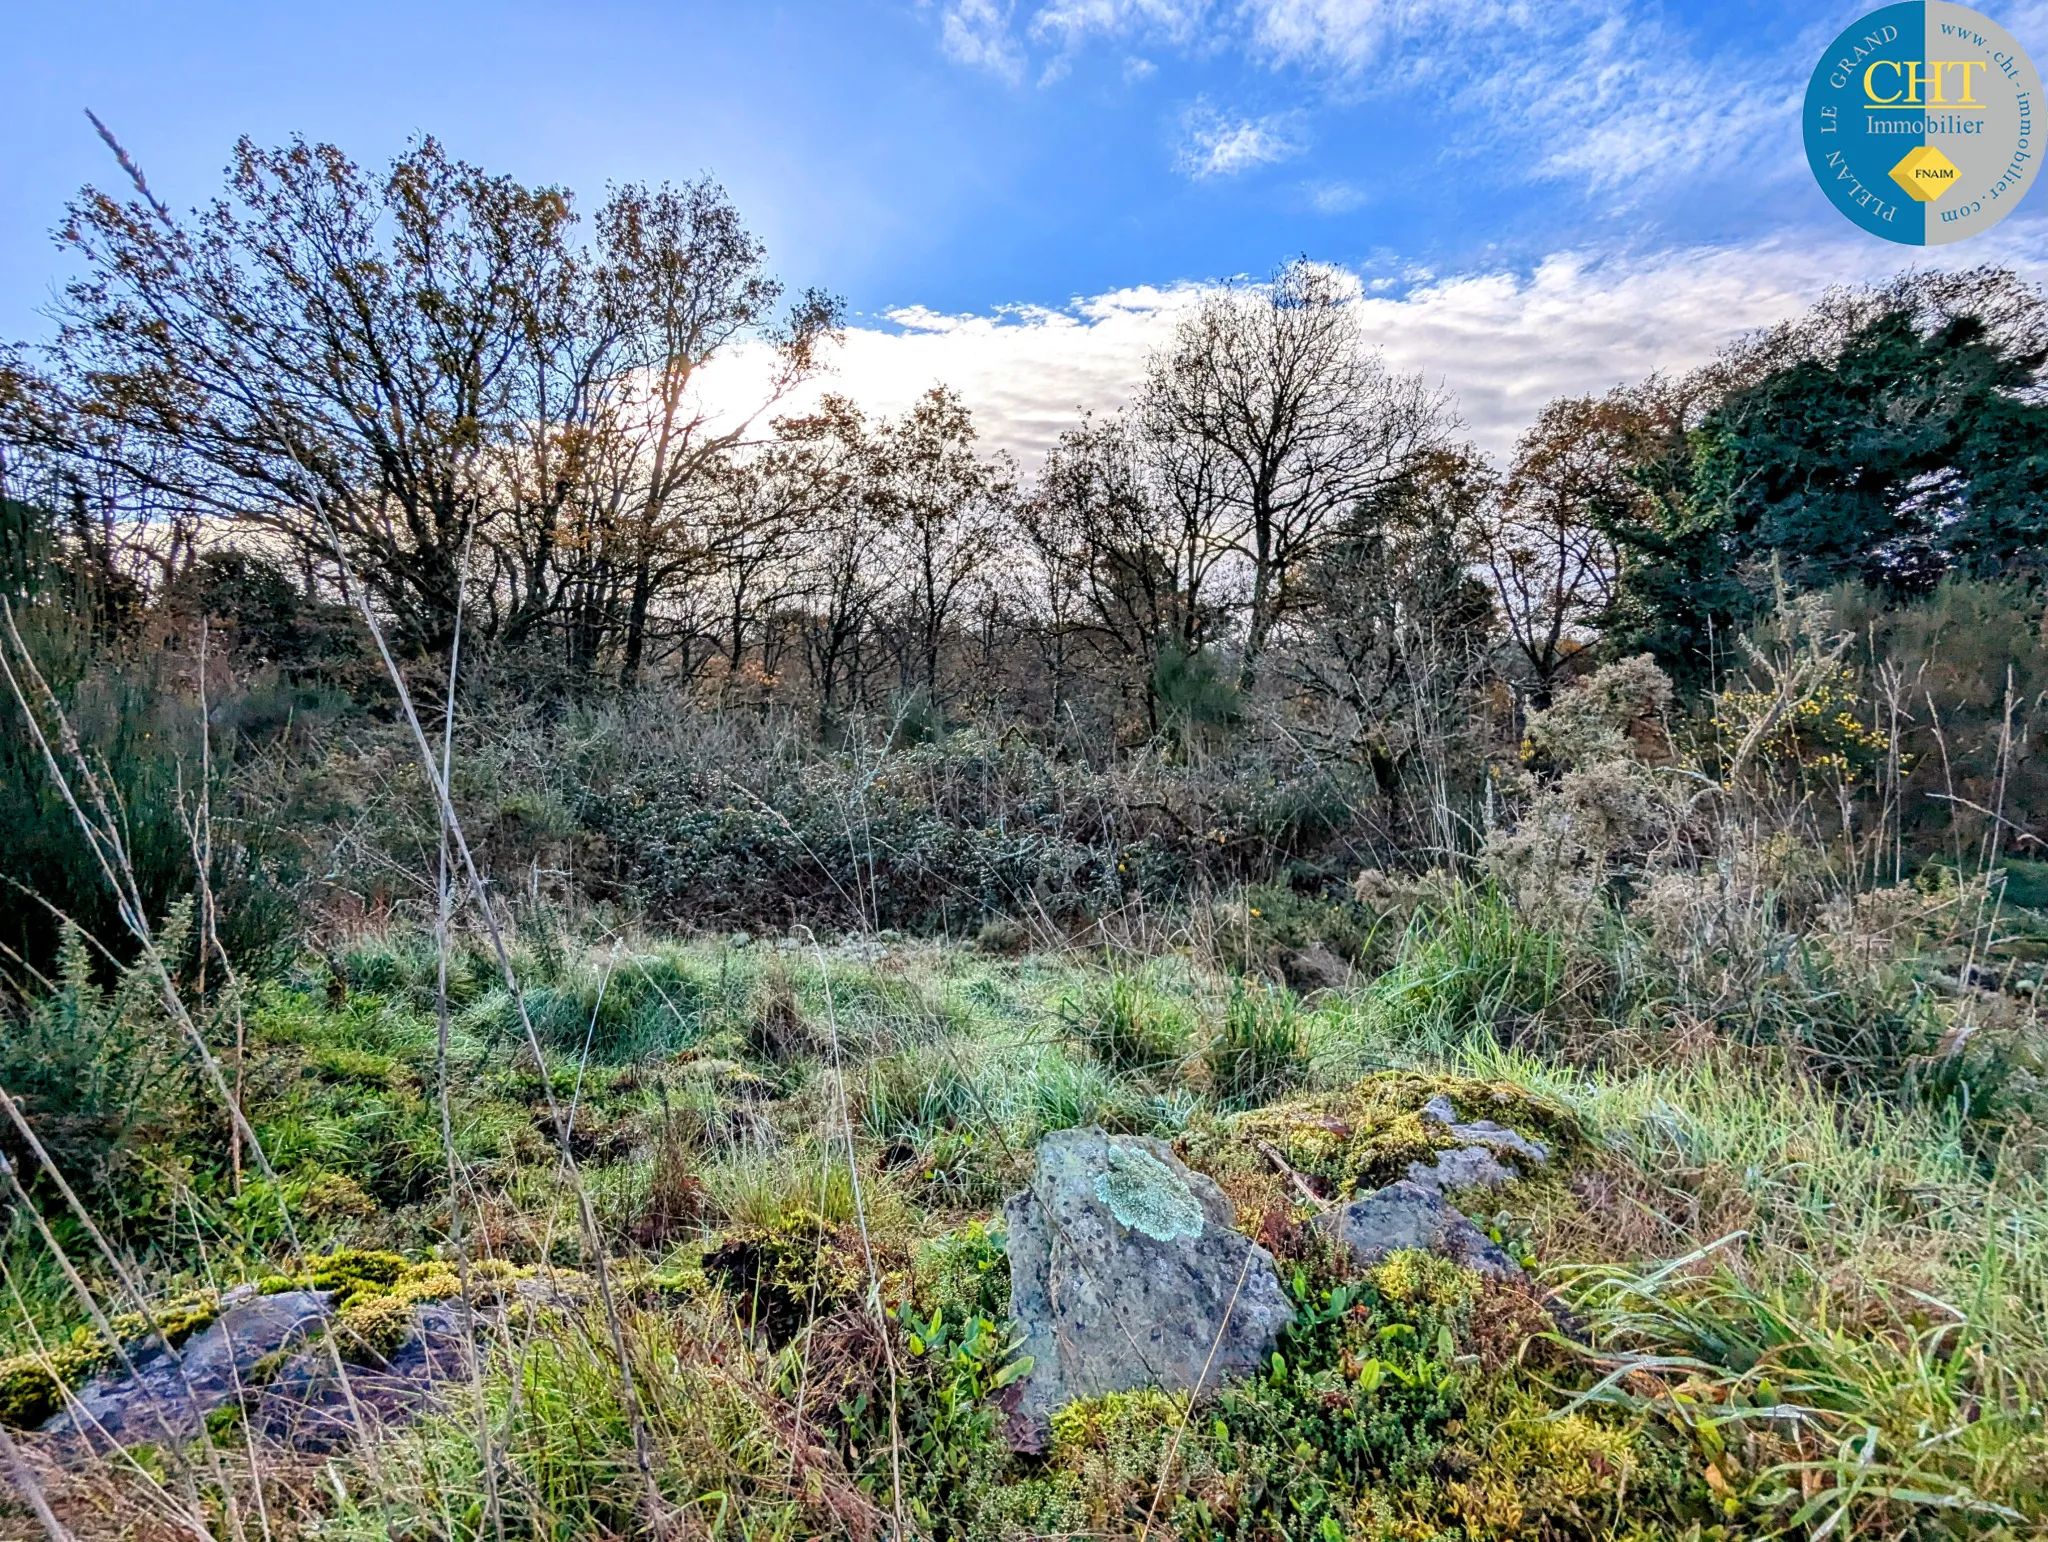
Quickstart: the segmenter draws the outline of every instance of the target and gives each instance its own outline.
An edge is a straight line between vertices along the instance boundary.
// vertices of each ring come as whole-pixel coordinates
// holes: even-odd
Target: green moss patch
[[[1325,1201],[1344,1202],[1404,1177],[1410,1162],[1432,1162],[1438,1152],[1459,1144],[1443,1125],[1423,1117],[1421,1110],[1436,1095],[1449,1097],[1462,1122],[1486,1119],[1545,1141],[1561,1160],[1584,1146],[1584,1137],[1568,1113],[1518,1088],[1461,1077],[1388,1072],[1372,1074],[1340,1091],[1294,1100],[1240,1115],[1188,1137],[1188,1161],[1220,1179],[1272,1172],[1272,1161],[1261,1146],[1270,1146],[1296,1171],[1308,1178]]]

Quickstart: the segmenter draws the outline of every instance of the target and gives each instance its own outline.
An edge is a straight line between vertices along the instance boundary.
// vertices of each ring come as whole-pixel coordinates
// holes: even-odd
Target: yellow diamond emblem
[[[1910,150],[1891,170],[1890,175],[1912,198],[1924,203],[1939,199],[1954,186],[1959,174],[1954,164],[1938,149],[1930,145],[1923,145]]]

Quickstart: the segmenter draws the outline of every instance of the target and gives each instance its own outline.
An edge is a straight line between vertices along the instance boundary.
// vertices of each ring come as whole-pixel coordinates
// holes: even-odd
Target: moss
[[[293,1290],[329,1290],[336,1295],[337,1327],[351,1356],[386,1356],[404,1341],[416,1305],[460,1295],[461,1285],[453,1264],[436,1259],[415,1264],[392,1252],[346,1249],[312,1260],[304,1275],[267,1275],[258,1280],[258,1292],[267,1295]],[[63,1408],[63,1390],[103,1373],[117,1363],[116,1353],[84,1327],[42,1354],[26,1354],[0,1360],[0,1422],[15,1428],[37,1427]],[[146,1316],[140,1313],[116,1314],[109,1323],[131,1354],[158,1335],[171,1346],[179,1346],[216,1321],[222,1311],[218,1292],[204,1291],[173,1299]],[[480,1260],[471,1268],[472,1298],[480,1301],[505,1298],[513,1283],[534,1271],[499,1260]],[[275,1373],[292,1352],[282,1351],[253,1367],[246,1378],[257,1385]]]
[[[1473,1458],[1456,1463],[1461,1472],[1442,1487],[1444,1520],[1456,1519],[1472,1542],[1502,1542],[1526,1536],[1616,1535],[1622,1504],[1640,1514],[1707,1522],[1713,1519],[1709,1489],[1673,1444],[1656,1438],[1642,1422],[1595,1409],[1560,1413],[1532,1388],[1512,1384],[1501,1389],[1493,1405],[1471,1408],[1473,1428],[1465,1444]]]
[[[614,1277],[621,1294],[659,1299],[690,1298],[713,1288],[700,1260],[683,1259],[658,1267],[630,1267],[618,1270]]]
[[[1089,1504],[1076,1473],[1058,1470],[1040,1476],[1022,1477],[1008,1472],[972,1481],[963,1495],[960,1508],[970,1525],[966,1535],[976,1538],[1067,1538],[1090,1533]]]
[[[1384,1302],[1403,1307],[1427,1306],[1442,1309],[1461,1310],[1471,1305],[1481,1284],[1479,1275],[1435,1254],[1418,1250],[1402,1250],[1394,1253],[1368,1273],[1368,1279]]]
[[[386,1293],[366,1297],[336,1317],[336,1328],[344,1357],[351,1360],[384,1361],[403,1343],[411,1330],[415,1303],[396,1293]]]
[[[857,1296],[866,1278],[859,1256],[841,1235],[842,1229],[831,1226],[813,1211],[797,1208],[780,1215],[767,1225],[744,1228],[729,1234],[703,1255],[703,1269],[737,1300],[743,1321],[762,1330],[774,1347],[786,1343],[808,1321]]]
[[[80,1326],[66,1339],[37,1354],[24,1354],[0,1360],[0,1423],[16,1428],[36,1428],[63,1408],[65,1387],[74,1387],[114,1366],[119,1359],[114,1350],[87,1327]],[[140,1313],[120,1313],[108,1320],[123,1347],[134,1353],[152,1336],[152,1321],[165,1342],[175,1347],[212,1323],[220,1313],[217,1293],[205,1291],[174,1299],[146,1317]]]
[[[1093,1451],[1122,1457],[1132,1455],[1132,1445],[1152,1447],[1158,1430],[1179,1425],[1188,1415],[1187,1397],[1149,1388],[1077,1400],[1055,1411],[1051,1417],[1052,1461],[1071,1467]],[[1139,1451],[1131,1472],[1135,1476],[1146,1470],[1145,1455],[1158,1453]]]
[[[385,1251],[345,1248],[313,1261],[302,1287],[336,1292],[336,1308],[345,1309],[357,1296],[372,1294],[395,1283],[411,1266],[401,1254]]]
[[[217,1441],[230,1439],[243,1431],[245,1425],[243,1408],[239,1402],[229,1401],[209,1411],[204,1418],[209,1436]]]
[[[450,1299],[462,1295],[462,1280],[452,1262],[437,1259],[414,1263],[394,1251],[343,1249],[311,1261],[306,1273],[296,1276],[266,1276],[259,1284],[263,1294],[305,1289],[335,1292],[336,1325],[346,1356],[384,1359],[402,1343],[411,1326],[413,1307],[426,1302]],[[534,1272],[501,1260],[480,1260],[470,1266],[471,1299],[479,1302],[505,1299],[512,1283]]]
[[[114,1359],[110,1349],[90,1337],[90,1330],[80,1328],[69,1339],[49,1347],[44,1353],[19,1355],[0,1361],[0,1423],[20,1429],[35,1429],[61,1410],[64,1404],[64,1388],[77,1386],[97,1373]]]
[[[243,1385],[250,1387],[261,1387],[267,1385],[298,1352],[298,1346],[294,1344],[273,1351],[254,1362],[240,1377]]]
[[[1049,1494],[1082,1514],[1087,1532],[1110,1534],[1124,1518],[1134,1498],[1141,1504],[1159,1486],[1170,1496],[1183,1490],[1206,1488],[1216,1474],[1205,1431],[1191,1419],[1188,1397],[1148,1388],[1080,1400],[1054,1412],[1048,1462],[1066,1482],[1054,1481]]]
[[[303,1220],[327,1221],[366,1220],[376,1215],[380,1208],[377,1199],[355,1177],[322,1169],[314,1169],[290,1180],[286,1186],[294,1212]]]
[[[165,1343],[173,1347],[180,1345],[194,1334],[211,1325],[220,1314],[219,1293],[209,1290],[177,1298],[156,1309],[147,1317],[140,1313],[121,1313],[110,1318],[110,1325],[124,1344],[142,1340],[150,1333],[152,1321]]]
[[[451,1264],[435,1260],[416,1264],[404,1264],[388,1282],[360,1278],[345,1296],[338,1296],[337,1328],[346,1356],[384,1360],[398,1348],[411,1330],[414,1308],[422,1303],[453,1298],[462,1294],[461,1281]]]
[[[1367,1076],[1348,1088],[1249,1112],[1191,1137],[1188,1143],[1189,1162],[1225,1181],[1227,1177],[1272,1168],[1260,1146],[1269,1144],[1296,1170],[1307,1176],[1327,1200],[1344,1201],[1403,1178],[1411,1162],[1432,1162],[1437,1152],[1457,1144],[1443,1127],[1420,1113],[1433,1096],[1448,1096],[1463,1121],[1487,1119],[1543,1140],[1562,1157],[1583,1146],[1584,1138],[1570,1115],[1518,1088],[1461,1077],[1386,1071]]]

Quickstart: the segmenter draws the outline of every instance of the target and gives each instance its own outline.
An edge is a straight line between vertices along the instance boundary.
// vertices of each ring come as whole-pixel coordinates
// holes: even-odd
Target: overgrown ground
[[[69,1475],[37,1456],[57,1511],[80,1536],[190,1536],[194,1511],[217,1535],[385,1538],[889,1535],[1279,1537],[2034,1536],[2048,1523],[2048,1141],[2036,1119],[2038,919],[1938,874],[1789,929],[1782,903],[1676,948],[1669,911],[1597,905],[1544,925],[1485,884],[1367,878],[1344,904],[1256,889],[1157,931],[1146,952],[1009,954],[868,936],[658,939],[527,915],[512,957],[602,1242],[633,1378],[628,1403],[602,1298],[508,1320],[475,1387],[450,1388],[444,1412],[376,1445],[326,1459],[287,1453],[222,1423],[220,1485],[167,1450]],[[336,1249],[386,1250],[449,1272],[527,1268],[597,1279],[522,1023],[484,939],[464,932],[450,949],[444,1058],[433,937],[400,927],[211,997],[202,1026],[278,1179],[232,1142],[147,979],[95,986],[82,947],[11,1042],[12,1088],[160,1306],[247,1279],[315,1272]],[[1301,1311],[1268,1371],[1200,1405],[1142,1392],[1071,1407],[1043,1458],[1007,1454],[990,1395],[1015,1372],[999,1211],[1043,1132],[1083,1124],[1158,1134],[1219,1179],[1275,1254]],[[1328,1200],[1385,1180],[1430,1139],[1414,1112],[1439,1090],[1558,1142],[1565,1171],[1517,1184],[1479,1218],[1533,1269],[1533,1290],[1488,1284],[1420,1254],[1354,1274],[1312,1241],[1308,1205],[1255,1145],[1267,1140]],[[20,1400],[96,1335],[50,1249],[19,1212],[5,1245],[7,1396]],[[38,1189],[55,1237],[112,1301],[119,1293],[59,1199]],[[1305,952],[1345,966],[1341,983],[1302,996],[1273,981]],[[457,1206],[439,1104],[445,1063]]]

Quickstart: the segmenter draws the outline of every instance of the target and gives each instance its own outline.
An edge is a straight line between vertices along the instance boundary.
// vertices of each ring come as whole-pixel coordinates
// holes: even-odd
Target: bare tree
[[[656,595],[695,559],[676,523],[690,485],[811,367],[837,316],[832,300],[806,293],[778,328],[768,318],[780,291],[762,269],[763,253],[715,184],[616,191],[600,216],[595,257],[571,243],[574,217],[565,191],[528,188],[452,159],[430,138],[410,148],[375,182],[331,145],[237,146],[225,196],[182,224],[151,202],[125,203],[89,188],[71,208],[63,233],[87,267],[68,291],[60,348],[65,390],[45,421],[75,458],[112,463],[138,484],[284,537],[309,570],[332,564],[358,575],[411,649],[445,647],[465,561],[474,560],[484,581],[470,586],[480,632],[514,643],[566,617],[572,662],[589,664],[615,642],[627,680],[642,666]],[[772,355],[759,407],[713,426],[691,391],[702,364],[744,335],[763,335]]]
[[[373,184],[335,147],[298,142],[270,152],[241,140],[229,170],[228,192],[186,226],[166,220],[156,207],[87,190],[71,208],[61,236],[82,256],[87,273],[68,288],[60,346],[72,392],[73,450],[117,457],[126,473],[208,510],[266,527],[322,559],[343,561],[390,612],[408,646],[442,648],[452,629],[461,557],[498,511],[495,455],[518,424],[545,436],[550,413],[541,376],[552,367],[542,298],[558,291],[571,267],[568,197],[555,188],[529,189],[451,159],[429,138],[399,156],[382,182]]]
[[[828,394],[815,415],[780,421],[774,484],[782,495],[778,518],[801,533],[793,559],[793,579],[803,606],[796,620],[816,708],[820,738],[835,740],[862,692],[880,616],[900,587],[901,574],[875,557],[890,533],[887,507],[876,486],[879,458],[873,435],[863,415],[846,399]]]
[[[626,572],[620,677],[630,685],[645,665],[657,599],[668,585],[704,566],[705,552],[689,523],[706,506],[690,494],[722,460],[756,433],[755,424],[815,369],[819,347],[838,327],[839,303],[815,289],[800,296],[780,328],[765,333],[774,353],[759,400],[745,413],[715,421],[695,388],[701,368],[720,350],[765,326],[782,288],[764,272],[765,248],[744,227],[722,188],[706,178],[678,189],[628,186],[615,191],[599,216],[598,311],[613,342],[611,425],[629,440],[631,481],[617,492],[616,557]]]
[[[991,562],[1006,522],[1006,510],[1014,494],[1014,472],[1005,455],[985,461],[973,451],[976,435],[971,416],[956,394],[941,385],[928,391],[901,419],[884,425],[877,439],[876,496],[881,500],[905,576],[903,595],[905,634],[900,670],[902,687],[921,690],[936,704],[941,696],[940,662],[948,630],[971,583]]]
[[[1150,443],[1121,415],[1098,423],[1089,418],[1065,433],[1048,455],[1020,520],[1022,532],[1051,588],[1047,621],[1065,633],[1092,643],[1095,653],[1108,659],[1120,696],[1141,698],[1148,732],[1158,730],[1157,671],[1163,651],[1192,656],[1204,646],[1221,610],[1212,579],[1233,548],[1229,533],[1210,523],[1219,510],[1213,499],[1176,497],[1175,469],[1200,462],[1200,448]]]
[[[1215,457],[1204,468],[1213,479],[1205,492],[1237,515],[1238,544],[1251,569],[1251,590],[1240,682],[1249,685],[1274,629],[1292,607],[1298,573],[1337,516],[1396,474],[1411,458],[1440,444],[1450,427],[1442,399],[1416,377],[1391,374],[1368,344],[1353,292],[1340,273],[1300,260],[1262,286],[1233,288],[1213,296],[1178,325],[1173,341],[1152,363],[1141,407],[1148,432],[1167,444],[1206,447]]]
[[[1450,753],[1470,722],[1472,696],[1493,660],[1494,617],[1488,587],[1472,572],[1479,513],[1493,492],[1494,474],[1475,449],[1459,447],[1425,455],[1347,513],[1306,570],[1304,618],[1281,655],[1289,676],[1321,710],[1304,716],[1302,730],[1366,761],[1382,794],[1407,802],[1409,815],[1426,814],[1427,835],[1442,849],[1454,845],[1449,788],[1453,765],[1475,760]]]
[[[1632,473],[1651,428],[1641,403],[1619,391],[1604,398],[1567,398],[1553,401],[1522,437],[1501,495],[1491,503],[1491,519],[1480,551],[1506,626],[1529,671],[1531,699],[1539,706],[1547,704],[1559,675],[1588,643],[1613,599],[1618,560],[1605,528],[1628,517],[1648,496]]]

